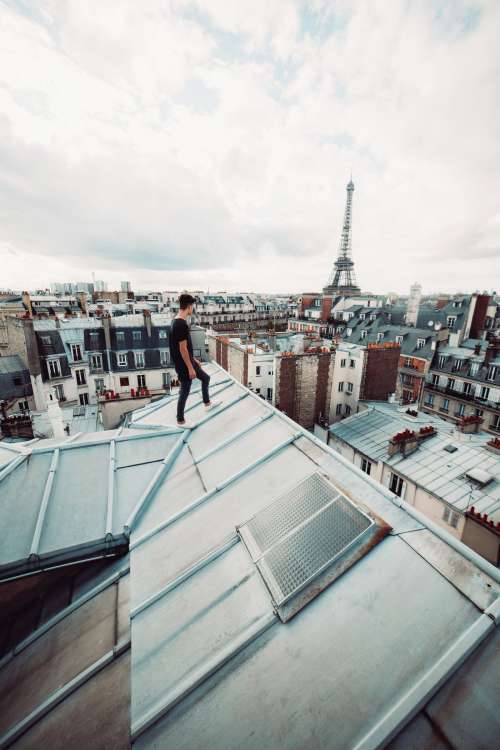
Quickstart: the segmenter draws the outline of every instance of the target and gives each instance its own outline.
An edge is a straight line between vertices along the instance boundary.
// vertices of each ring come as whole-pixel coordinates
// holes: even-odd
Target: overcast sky
[[[421,281],[424,291],[500,289],[500,0],[421,0],[162,0],[0,0],[0,287],[40,288],[54,281],[90,279],[93,271],[113,288],[122,279],[131,279],[134,288],[290,291],[318,290],[325,284],[337,252],[349,175],[353,174],[353,252],[358,280],[364,290],[407,292],[412,281]]]

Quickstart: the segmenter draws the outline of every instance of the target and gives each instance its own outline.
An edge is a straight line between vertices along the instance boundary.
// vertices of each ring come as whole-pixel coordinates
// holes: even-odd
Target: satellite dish
[[[439,331],[441,329],[442,325],[441,323],[436,323],[436,325],[434,327],[436,331]]]
[[[428,323],[428,326],[431,327],[435,324],[434,323],[431,319]]]

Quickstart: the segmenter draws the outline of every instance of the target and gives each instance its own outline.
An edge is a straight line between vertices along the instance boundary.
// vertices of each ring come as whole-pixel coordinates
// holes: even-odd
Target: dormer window
[[[402,344],[403,342],[403,336],[399,335],[398,334],[395,338],[395,342],[398,344]]]
[[[378,334],[377,332],[377,342],[379,342],[384,338],[384,334],[383,332],[379,332]]]
[[[425,345],[425,339],[419,338],[417,340],[417,347],[415,348],[419,349],[423,348]]]

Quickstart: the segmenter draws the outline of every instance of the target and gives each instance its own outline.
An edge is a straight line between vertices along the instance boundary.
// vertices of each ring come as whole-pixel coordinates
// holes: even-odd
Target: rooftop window
[[[302,480],[247,522],[240,526],[237,530],[268,589],[281,620],[285,623],[348,568],[374,544],[374,536],[379,534],[380,526],[374,519],[337,491],[335,487],[317,472]],[[382,522],[381,526],[389,533],[390,528]],[[360,545],[364,551],[359,554]]]

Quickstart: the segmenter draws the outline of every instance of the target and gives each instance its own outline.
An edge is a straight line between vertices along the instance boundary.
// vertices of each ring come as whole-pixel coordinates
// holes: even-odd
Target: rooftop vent
[[[335,487],[319,473],[314,473],[300,482],[247,522],[237,529],[269,590],[278,613],[284,623],[288,620],[353,564],[390,531],[390,527],[361,509],[337,491]]]
[[[458,449],[457,447],[452,444],[447,444],[449,445],[444,446],[443,450],[447,451],[449,453],[453,453],[457,451]]]
[[[481,469],[477,468],[473,468],[466,472],[465,476],[470,479],[474,481],[482,487],[486,486],[488,484],[492,481],[493,477],[487,472]]]

